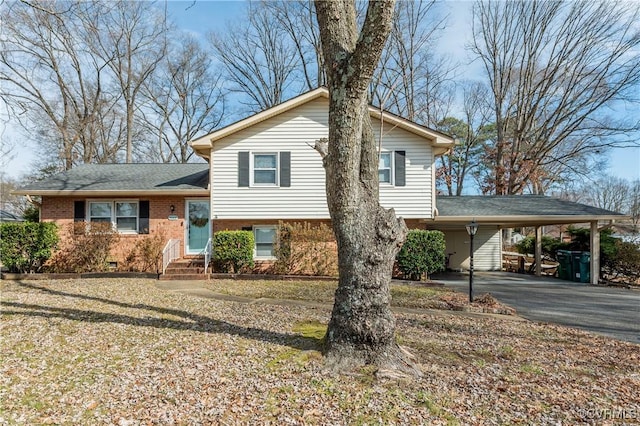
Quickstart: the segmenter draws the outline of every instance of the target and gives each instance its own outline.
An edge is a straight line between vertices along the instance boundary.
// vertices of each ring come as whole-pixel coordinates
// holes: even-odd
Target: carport
[[[590,224],[590,276],[591,284],[598,284],[600,276],[600,231],[612,225],[616,220],[627,219],[626,215],[583,204],[540,195],[515,195],[511,196],[436,196],[436,213],[433,220],[427,223],[427,229],[437,229],[455,236],[448,239],[448,244],[465,244],[460,239],[466,235],[465,226],[474,220],[478,225],[478,232],[484,228],[496,233],[500,250],[492,250],[499,253],[498,263],[502,269],[502,247],[501,230],[508,228],[531,227],[535,228],[536,243],[535,250],[535,276],[542,276],[542,227],[552,225]],[[476,252],[474,244],[474,258]],[[467,264],[469,258],[465,256]]]

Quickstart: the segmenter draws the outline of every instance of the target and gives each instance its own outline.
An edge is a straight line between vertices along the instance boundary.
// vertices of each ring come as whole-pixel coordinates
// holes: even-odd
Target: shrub
[[[40,212],[38,208],[34,206],[30,206],[25,209],[22,215],[24,220],[28,222],[39,222],[39,216]]]
[[[159,273],[161,268],[162,254],[166,240],[165,233],[161,230],[153,235],[140,236],[136,241],[135,245],[126,257],[124,269],[130,271]]]
[[[556,258],[557,250],[562,249],[567,246],[565,243],[563,243],[558,239],[550,237],[545,235],[546,236],[542,236],[541,247],[542,245],[542,253],[552,258]],[[535,249],[536,239],[532,236],[528,236],[516,244],[515,247],[518,253],[525,254],[530,254],[535,253]]]
[[[607,276],[614,280],[621,280],[632,284],[637,283],[640,278],[640,246],[630,242],[616,240],[615,245],[615,254],[604,259],[602,263],[602,270]]]
[[[398,267],[405,277],[415,280],[419,280],[424,272],[428,276],[433,273],[445,270],[445,242],[444,235],[441,231],[410,230],[407,236],[406,240],[396,258]]]
[[[309,223],[287,223],[279,222],[275,249],[276,261],[273,268],[276,273],[322,276],[337,276],[338,272],[337,247],[332,229],[325,224],[321,223],[317,226],[313,226]]]
[[[253,268],[254,264],[253,259],[253,250],[255,242],[253,232],[249,231],[219,231],[214,234],[213,239],[213,259],[215,268],[220,271],[237,273],[246,268]]]
[[[59,240],[56,224],[51,222],[39,223],[23,222],[25,223],[6,223],[0,224],[0,260],[4,266],[12,272],[37,272],[41,270],[44,264],[52,256],[52,250],[56,247]]]
[[[70,235],[67,246],[57,252],[50,262],[53,272],[73,272],[77,273],[88,272],[98,272],[108,270],[109,265],[108,261],[112,246],[118,241],[119,236],[110,223],[96,222],[88,223],[82,222],[78,222],[68,226],[68,231]]]

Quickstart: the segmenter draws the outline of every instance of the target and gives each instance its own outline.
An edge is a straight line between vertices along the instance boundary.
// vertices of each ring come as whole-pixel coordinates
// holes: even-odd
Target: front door
[[[191,255],[203,254],[206,245],[210,236],[210,205],[209,200],[186,200],[186,207],[186,254]]]

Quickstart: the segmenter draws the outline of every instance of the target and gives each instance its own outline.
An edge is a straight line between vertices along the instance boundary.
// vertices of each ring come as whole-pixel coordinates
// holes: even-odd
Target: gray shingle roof
[[[84,191],[154,191],[199,190],[207,190],[209,179],[209,165],[204,163],[188,164],[91,164],[81,165],[43,180],[26,185],[18,189],[16,193],[31,193],[36,194],[42,191],[52,192],[67,191],[75,192]]]
[[[625,216],[619,213],[587,205],[551,197],[536,195],[516,195],[512,196],[437,196],[437,206],[440,217],[462,216],[475,217],[492,216],[584,216]]]
[[[15,215],[11,213],[4,210],[0,210],[0,222],[18,222],[22,221],[22,219]]]

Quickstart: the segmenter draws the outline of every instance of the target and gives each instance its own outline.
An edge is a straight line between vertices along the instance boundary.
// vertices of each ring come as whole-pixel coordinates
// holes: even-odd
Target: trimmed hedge
[[[409,230],[406,240],[396,258],[398,267],[405,277],[414,280],[419,280],[423,274],[429,275],[436,272],[445,270],[445,241],[444,234],[439,231],[415,230]]]
[[[55,249],[59,240],[58,233],[58,229],[55,223],[48,222],[42,223],[23,222],[21,223],[4,223],[0,224],[0,260],[5,268],[12,272],[25,273],[39,272],[42,268],[45,262],[51,257],[53,249]]]
[[[253,252],[255,241],[253,232],[249,231],[219,231],[214,234],[212,242],[213,248],[213,259],[216,270],[228,273],[237,273],[246,268],[253,268],[254,264],[253,259]]]

